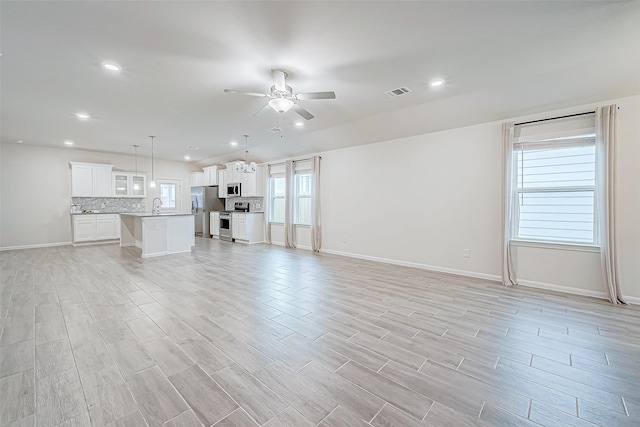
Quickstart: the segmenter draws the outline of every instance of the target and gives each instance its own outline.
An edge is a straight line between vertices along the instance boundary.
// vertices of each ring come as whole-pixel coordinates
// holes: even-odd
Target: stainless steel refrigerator
[[[217,186],[200,186],[196,187],[191,187],[191,210],[194,215],[195,225],[195,234],[205,237],[211,237],[210,230],[210,212],[215,211],[220,211],[225,210],[224,200],[220,199]]]

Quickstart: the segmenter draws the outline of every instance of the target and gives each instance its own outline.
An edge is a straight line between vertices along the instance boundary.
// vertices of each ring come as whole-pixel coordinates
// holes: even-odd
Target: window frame
[[[311,205],[312,193],[311,189],[313,177],[310,170],[302,170],[296,172],[294,177],[295,181],[293,200],[294,200],[294,219],[293,223],[297,226],[304,226],[311,227]],[[309,222],[307,223],[301,222],[300,217],[300,199],[309,199]],[[301,185],[300,181],[302,176],[308,176],[309,180],[309,190],[308,194],[300,194],[300,189]]]
[[[286,211],[286,191],[281,195],[276,195],[274,189],[275,191],[275,180],[280,179],[284,180],[285,187],[286,189],[286,178],[284,173],[277,173],[269,175],[269,203],[268,222],[271,224],[284,224],[285,220],[283,216],[282,221],[278,221],[274,220],[275,200],[283,200]]]
[[[598,152],[596,148],[595,133],[574,138],[559,137],[536,141],[518,141],[513,143],[512,164],[513,220],[509,242],[517,246],[550,248],[591,252],[600,252],[600,247],[598,227],[597,186],[596,179],[592,185],[560,186],[520,187],[518,176],[518,154],[520,150],[515,147],[528,145],[532,149],[538,144],[543,145],[553,144],[558,142],[566,146],[579,146],[586,140],[589,145],[594,144],[594,169],[596,177],[599,173]],[[591,192],[593,200],[592,223],[592,242],[583,242],[554,239],[519,237],[521,206],[521,195],[530,194],[550,194],[559,192],[568,193]],[[575,143],[570,142],[575,139]]]

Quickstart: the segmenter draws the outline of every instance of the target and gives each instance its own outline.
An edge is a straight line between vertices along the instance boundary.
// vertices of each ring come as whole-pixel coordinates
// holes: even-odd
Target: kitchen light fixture
[[[238,142],[234,140],[233,139],[230,143],[231,146],[237,146],[238,144]]]
[[[236,172],[245,173],[255,173],[257,166],[255,162],[248,162],[247,157],[248,159],[248,148],[247,150],[248,142],[248,137],[250,136],[245,134],[245,162],[235,162],[235,168]]]
[[[82,120],[86,120],[90,119],[90,115],[86,113],[80,112],[79,112],[75,114],[77,118]]]
[[[268,104],[277,112],[280,113],[284,113],[291,109],[293,107],[294,103],[294,102],[289,99],[285,98],[275,98],[270,100]]]
[[[135,154],[134,152],[135,160],[135,178],[139,177],[138,176],[138,168],[137,155],[138,145],[136,144],[134,144]],[[134,179],[133,189],[135,190],[139,190],[139,184],[136,179],[135,181]]]
[[[64,143],[65,145],[70,146],[74,145],[73,141],[69,140],[68,140],[64,141]]]
[[[189,160],[192,158],[188,155],[185,155],[184,158],[184,160]]]
[[[430,86],[432,87],[436,87],[440,86],[444,84],[444,80],[442,79],[436,79],[432,81],[431,80]]]
[[[104,62],[103,65],[104,68],[110,71],[116,72],[121,71],[121,67],[117,64],[110,62]]]
[[[305,124],[301,122],[300,122],[296,122],[295,125],[299,127],[301,127]]]
[[[154,172],[154,140],[155,136],[150,136],[151,140],[151,159],[152,175],[150,184],[150,188],[155,188],[156,186]]]

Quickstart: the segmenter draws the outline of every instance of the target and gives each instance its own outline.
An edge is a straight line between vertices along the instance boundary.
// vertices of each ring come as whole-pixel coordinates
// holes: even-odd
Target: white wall
[[[113,164],[114,170],[133,171],[135,167],[134,156],[121,155],[65,148],[49,148],[26,145],[2,143],[0,154],[1,173],[0,190],[0,248],[60,244],[69,243],[71,239],[70,203],[71,199],[71,175],[69,161]],[[154,159],[156,178],[169,178],[180,179],[182,183],[181,208],[182,212],[190,210],[190,172],[197,169],[187,163]],[[146,173],[149,181],[151,166],[150,159],[138,156],[139,173]],[[147,188],[148,196],[146,206],[150,210],[153,197],[151,190]]]
[[[501,121],[322,153],[322,182],[323,251],[333,252],[497,279],[501,273],[501,232],[502,172]],[[620,107],[618,128],[617,165],[617,212],[619,265],[623,294],[640,302],[640,191],[640,128],[636,119],[640,116],[640,95],[597,104],[617,103]],[[523,247],[517,247],[516,252],[518,276],[521,283],[597,296],[605,296],[599,253]],[[585,110],[596,105],[590,105],[534,116],[538,118]],[[471,249],[471,258],[463,258],[463,249]]]

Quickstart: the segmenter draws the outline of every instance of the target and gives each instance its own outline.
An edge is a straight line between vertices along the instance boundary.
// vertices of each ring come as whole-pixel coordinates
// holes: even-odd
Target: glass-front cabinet
[[[113,172],[113,192],[114,197],[132,197],[142,198],[146,197],[146,176],[141,174],[137,175],[133,173],[121,172]]]

